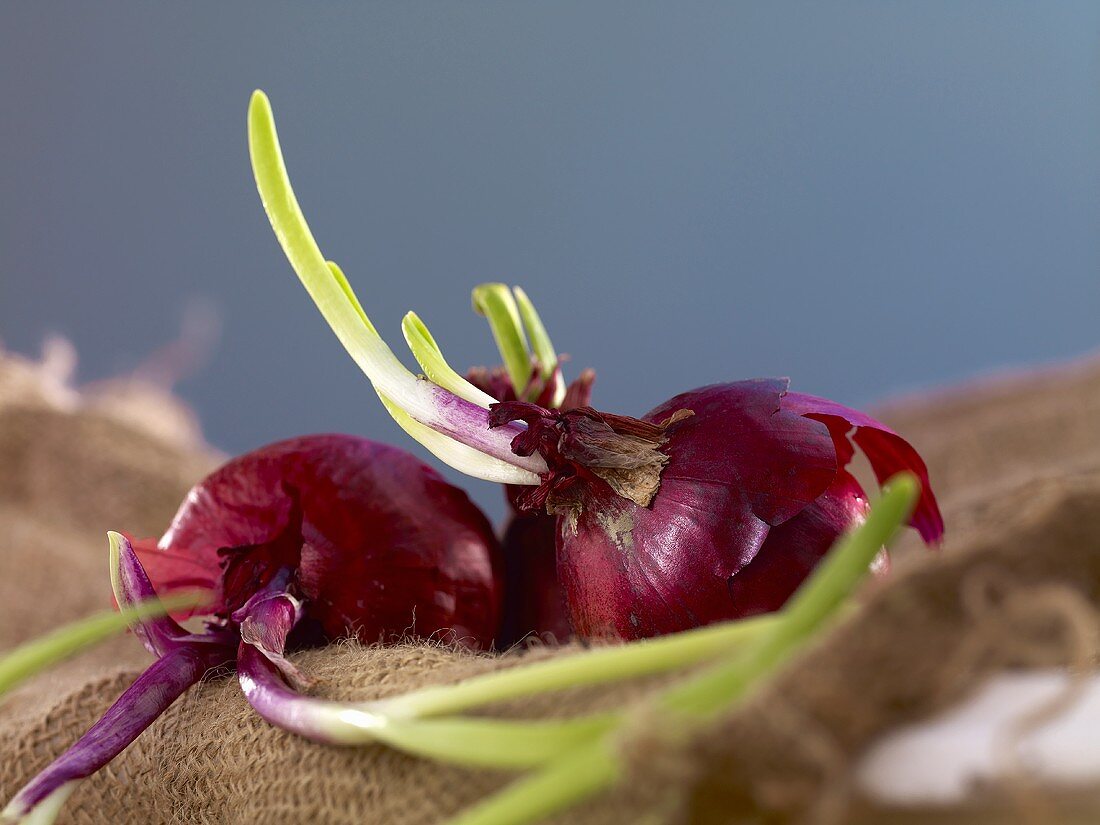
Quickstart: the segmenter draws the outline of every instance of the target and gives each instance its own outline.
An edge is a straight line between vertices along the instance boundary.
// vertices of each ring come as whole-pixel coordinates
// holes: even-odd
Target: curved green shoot
[[[455,684],[428,687],[373,703],[373,707],[395,718],[416,718],[462,712],[494,703],[581,686],[610,683],[665,672],[707,660],[743,646],[770,630],[780,618],[777,613],[698,628],[657,638],[594,649],[475,676]]]
[[[522,469],[513,483],[529,484],[531,473],[545,472],[545,464],[539,456],[521,457],[512,454],[509,443],[514,433],[504,429],[488,430],[487,413],[408,371],[377,333],[340,269],[326,261],[307,223],[292,188],[282,155],[270,103],[261,90],[252,95],[248,115],[249,152],[260,197],[273,229],[287,257],[312,299],[345,348],[371,381],[376,390],[418,422],[475,447],[476,452]],[[458,469],[479,477],[480,465],[476,461]]]
[[[414,312],[408,312],[402,321],[402,331],[409,348],[429,379],[439,386],[472,403],[487,409],[498,400],[477,388],[458,373],[446,362],[439,347],[427,327]]]
[[[498,793],[489,797],[451,819],[447,825],[520,825],[537,822],[583,801],[611,787],[619,779],[622,770],[617,755],[608,741],[598,740],[581,746],[566,756],[538,771],[515,781]]]
[[[348,738],[339,741],[348,744],[362,744],[377,741],[409,754],[464,766],[516,770],[545,765],[580,746],[598,739],[612,730],[619,721],[617,714],[593,715],[577,719],[522,721],[476,718],[449,718],[418,720],[386,720],[384,724],[359,731],[347,722],[360,711],[346,708],[340,712],[342,726]]]
[[[373,324],[370,320],[354,292],[343,270],[334,262],[330,260],[326,262],[332,276],[346,296],[346,298],[358,315],[361,321],[369,330],[377,335],[377,331]]]
[[[470,476],[495,483],[537,485],[541,481],[536,474],[483,454],[474,448],[453,439],[417,421],[403,409],[376,388],[379,398],[396,423],[409,435],[444,463]]]
[[[817,633],[837,612],[868,570],[877,553],[892,540],[912,512],[919,493],[919,484],[913,476],[903,472],[889,481],[863,524],[842,538],[780,613],[780,620],[751,644],[715,667],[663,691],[658,701],[681,724],[703,722],[736,705]],[[564,810],[610,788],[620,777],[622,768],[611,739],[605,738],[584,744],[535,773],[521,779],[451,820],[450,825],[525,825]]]
[[[472,292],[472,302],[474,310],[487,319],[517,397],[522,399],[531,377],[531,357],[516,301],[508,287],[500,283],[486,283],[475,287]]]
[[[248,701],[260,716],[276,726],[323,744],[353,746],[381,743],[410,754],[469,766],[519,769],[546,764],[580,745],[610,732],[618,722],[618,714],[606,713],[576,719],[531,721],[472,717],[458,717],[431,719],[397,719],[380,710],[375,702],[338,702],[303,695],[286,683],[275,667],[256,650],[243,646],[237,667],[239,683]]]
[[[125,630],[135,622],[202,605],[209,600],[210,594],[196,591],[171,595],[157,600],[151,600],[120,611],[104,611],[69,624],[0,656],[0,696],[35,674]]]
[[[513,292],[516,303],[538,364],[542,380],[547,381],[553,378],[558,366],[558,355],[542,321],[533,304],[523,289],[514,285]],[[559,380],[555,388],[551,406],[556,408],[560,406],[564,398],[566,390],[564,381]]]
[[[249,149],[257,188],[273,229],[288,259],[320,311],[353,358],[378,387],[392,397],[416,404],[415,380],[384,343],[366,316],[338,267],[330,268],[312,234],[299,205],[284,164],[270,104],[265,94],[258,90],[253,93],[248,112]],[[430,410],[421,410],[421,417],[430,417]]]

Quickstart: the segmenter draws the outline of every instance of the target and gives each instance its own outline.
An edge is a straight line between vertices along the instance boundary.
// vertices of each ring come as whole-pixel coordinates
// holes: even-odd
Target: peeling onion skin
[[[158,592],[196,585],[214,588],[218,595],[217,613],[227,617],[283,568],[295,569],[294,585],[307,606],[303,632],[330,639],[353,635],[367,644],[406,636],[435,637],[487,649],[495,639],[500,610],[499,547],[488,520],[462,491],[446,482],[437,472],[402,450],[348,435],[313,435],[282,441],[235,458],[194,487],[156,548],[149,542],[134,544]]]
[[[731,603],[739,618],[779,610],[829,550],[842,532],[855,524],[862,523],[869,509],[866,493],[853,476],[843,470],[838,472],[833,484],[809,506],[788,521],[771,528],[759,552],[753,560],[728,580],[728,587]],[[883,550],[876,565],[887,558]]]
[[[911,468],[925,485],[913,523],[931,543],[942,535],[942,525],[921,459],[899,436],[863,414],[811,396],[796,395],[787,402],[787,380],[775,379],[712,385],[675,396],[639,420],[661,426],[682,409],[693,413],[668,428],[658,449],[666,458],[655,494],[645,507],[619,494],[586,461],[587,456],[607,457],[598,450],[610,441],[588,441],[594,410],[539,414],[528,407],[497,405],[495,420],[525,419],[530,433],[512,444],[520,450],[536,442],[551,468],[538,491],[530,494],[526,504],[542,503],[558,513],[558,574],[566,592],[574,630],[584,638],[642,639],[779,608],[843,531],[866,512],[866,497],[857,482],[844,469],[854,453],[846,435],[854,423],[860,427],[855,436],[880,476]]]

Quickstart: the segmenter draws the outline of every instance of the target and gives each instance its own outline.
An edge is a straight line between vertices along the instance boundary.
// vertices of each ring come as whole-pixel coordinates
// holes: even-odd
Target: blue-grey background
[[[400,315],[418,309],[456,366],[494,360],[487,327],[469,311],[469,288],[484,279],[521,283],[538,304],[559,348],[599,370],[597,402],[611,410],[638,414],[674,393],[710,381],[789,373],[798,388],[856,404],[1002,367],[1072,356],[1100,345],[1100,5],[1089,2],[875,2],[573,3],[3,3],[0,14],[0,336],[9,348],[34,353],[45,332],[65,333],[80,349],[82,380],[125,372],[174,335],[184,304],[198,297],[219,308],[225,328],[212,362],[177,388],[199,411],[210,441],[232,452],[305,431],[342,430],[404,441],[292,276],[261,211],[247,162],[244,109],[255,86],[270,93],[300,200],[326,253],[345,267],[377,325],[401,351]],[[497,493],[487,485],[470,486],[498,514]]]

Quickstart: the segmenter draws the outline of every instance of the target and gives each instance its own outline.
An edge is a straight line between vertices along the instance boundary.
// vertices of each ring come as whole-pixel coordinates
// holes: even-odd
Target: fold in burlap
[[[943,554],[908,558],[899,573],[864,595],[864,609],[835,629],[727,717],[699,732],[653,713],[645,699],[661,680],[539,697],[499,711],[507,715],[548,716],[630,705],[633,717],[620,740],[629,778],[615,792],[559,818],[563,822],[743,822],[818,820],[921,821],[922,813],[876,810],[853,793],[848,779],[851,762],[882,730],[922,717],[957,700],[989,673],[1007,667],[1096,662],[1100,576],[1100,442],[1096,426],[1100,365],[1092,364],[1054,382],[1063,402],[1054,405],[1045,378],[924,402],[922,411],[896,410],[890,418],[923,449],[942,497],[950,534]],[[377,747],[342,749],[314,745],[267,726],[249,711],[232,678],[217,678],[190,692],[114,763],[73,795],[63,822],[329,822],[428,823],[439,821],[508,781],[509,775],[440,766]],[[3,583],[1,647],[60,620],[53,606],[62,604],[65,619],[104,603],[107,591],[102,531],[112,526],[157,534],[185,488],[211,461],[200,449],[171,448],[102,414],[57,410],[44,401],[17,409],[0,403],[0,455],[21,454],[20,462],[0,464],[0,526],[21,538],[7,550],[38,589]],[[0,794],[8,796],[81,733],[148,661],[135,640],[123,638],[105,653],[85,657],[17,691],[0,710]],[[510,665],[523,656],[479,656],[426,645],[376,649],[340,644],[296,656],[299,666],[319,679],[317,694],[337,698],[371,698]],[[950,812],[962,821],[994,821],[1019,802],[992,791],[986,807]],[[55,484],[27,480],[66,475]],[[1012,420],[1028,433],[1013,437]]]
[[[990,505],[984,531],[964,545],[952,544],[942,558],[928,560],[876,590],[855,620],[846,623],[805,654],[741,710],[690,745],[701,772],[688,803],[695,822],[726,822],[719,812],[747,808],[791,815],[813,811],[826,820],[849,800],[848,774],[852,759],[879,734],[895,726],[921,718],[960,699],[995,670],[1017,666],[1091,665],[1100,651],[1100,471],[1100,462],[1092,469],[1023,483]]]

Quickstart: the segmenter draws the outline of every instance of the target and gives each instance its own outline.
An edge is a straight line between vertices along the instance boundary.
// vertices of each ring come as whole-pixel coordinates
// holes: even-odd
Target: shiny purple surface
[[[498,644],[502,649],[533,637],[546,642],[564,642],[573,635],[565,593],[558,579],[556,553],[556,519],[543,513],[513,513],[506,526],[502,539],[502,577],[504,584],[504,604]]]
[[[399,449],[346,435],[315,435],[278,442],[232,460],[192,489],[157,550],[146,542],[137,549],[158,591],[202,583],[217,589],[219,613],[227,616],[265,586],[279,569],[293,568],[296,591],[305,603],[307,623],[329,639],[351,634],[366,642],[389,641],[404,635],[439,636],[481,648],[493,643],[498,619],[500,590],[496,572],[498,545],[487,520],[467,496],[429,467]]]
[[[122,695],[100,719],[77,742],[26,785],[12,801],[11,810],[29,811],[65,783],[92,775],[120,753],[189,687],[199,681],[208,670],[226,662],[232,655],[231,650],[212,645],[189,645],[176,648],[154,662]]]
[[[181,626],[169,616],[155,616],[144,619],[133,626],[132,630],[149,652],[158,657],[187,644],[212,644],[231,645],[234,640],[232,631],[210,628],[204,633],[192,633]],[[129,539],[122,537],[119,543],[119,608],[131,607],[139,603],[156,598],[158,594],[135,552]]]
[[[943,533],[923,463],[907,443],[872,419],[838,405],[801,395],[788,402],[786,380],[756,380],[709,386],[676,396],[642,418],[659,425],[684,408],[695,414],[670,428],[663,450],[668,456],[657,493],[648,508],[633,504],[578,467],[566,467],[546,487],[566,478],[583,489],[579,511],[558,518],[558,568],[576,632],[585,637],[639,638],[674,632],[780,607],[842,531],[864,512],[865,498],[857,482],[842,470],[854,453],[844,433],[857,423],[856,437],[883,479],[903,468],[915,471],[925,485],[922,509],[913,520],[928,541]]]

